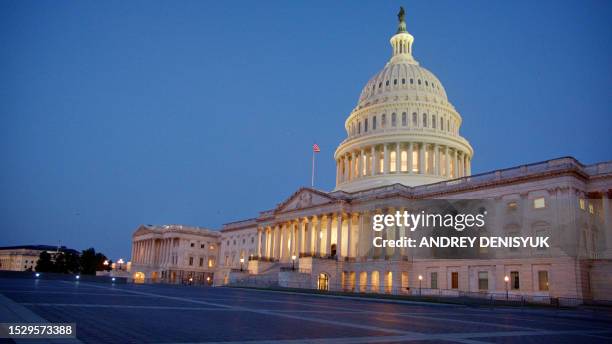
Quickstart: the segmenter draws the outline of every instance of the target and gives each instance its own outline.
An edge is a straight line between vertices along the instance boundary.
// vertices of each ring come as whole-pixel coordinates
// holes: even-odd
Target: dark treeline
[[[61,250],[57,252],[50,253],[46,251],[41,252],[35,270],[38,272],[44,272],[67,273],[78,274],[95,275],[96,271],[111,270],[112,261],[107,260],[106,256],[100,252],[96,252],[94,248],[83,250],[80,254],[75,250]],[[106,265],[103,263],[107,261]]]

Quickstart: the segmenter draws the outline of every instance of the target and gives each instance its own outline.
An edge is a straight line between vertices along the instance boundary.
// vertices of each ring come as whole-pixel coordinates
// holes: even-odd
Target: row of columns
[[[132,262],[139,264],[155,265],[156,264],[172,264],[172,254],[173,238],[165,238],[163,239],[147,239],[135,241],[133,242],[132,251]]]
[[[367,176],[394,174],[400,173],[405,174],[423,174],[441,176],[448,178],[457,178],[471,175],[471,157],[465,152],[449,146],[419,142],[397,142],[370,146],[344,153],[337,160],[336,184],[340,184]]]
[[[384,239],[395,239],[405,235],[403,227],[397,228],[391,227],[376,234],[372,230],[371,219],[374,214],[383,212],[380,210],[375,212],[333,213],[305,217],[273,224],[262,226],[258,229],[258,242],[257,255],[262,258],[287,262],[304,256],[325,257],[334,255],[339,258],[350,257],[374,258],[389,257],[399,258],[404,253],[404,249],[388,248],[384,249],[374,249],[372,243],[374,235],[380,236]],[[386,211],[396,211],[391,208]]]

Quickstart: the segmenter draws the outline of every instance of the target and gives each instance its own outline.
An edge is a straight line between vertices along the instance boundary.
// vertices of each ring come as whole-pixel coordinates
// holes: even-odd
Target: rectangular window
[[[488,272],[484,271],[478,273],[478,286],[479,290],[488,290]]]
[[[376,116],[373,116],[372,121],[372,130],[376,130],[377,126],[377,120]]]
[[[437,289],[438,287],[438,282],[437,284],[438,278],[437,280],[438,275],[437,272],[431,272],[430,277],[430,281],[431,289]]]
[[[384,128],[385,128],[386,124],[386,114],[383,114],[381,120],[381,127]]]
[[[215,263],[215,262],[214,258],[210,257],[208,259],[208,267],[210,268],[214,267]]]
[[[519,272],[517,271],[511,271],[510,276],[510,286],[512,290],[519,290],[520,288]]]
[[[458,272],[452,272],[451,275],[451,289],[458,289]]]
[[[193,264],[193,257],[189,257],[189,265],[192,266]]]
[[[536,210],[537,209],[545,208],[546,204],[545,202],[545,198],[544,197],[540,197],[533,200],[533,206]]]
[[[397,157],[396,152],[397,151],[391,151],[390,154],[390,162],[389,171],[392,172],[396,172]]]
[[[585,210],[586,209],[586,205],[584,204],[586,204],[585,199],[581,198],[579,200],[579,206],[581,210]]]
[[[404,111],[404,113],[402,113],[402,126],[406,126],[407,124],[407,115]]]
[[[392,116],[392,126],[395,127],[397,123],[395,122],[397,121],[396,117],[397,117],[395,113],[393,113]]]
[[[432,115],[432,128],[434,128],[435,130],[436,126],[436,116],[434,115]]]
[[[538,271],[538,282],[539,290],[542,291],[547,291],[549,290],[549,286],[548,271]]]
[[[590,214],[594,214],[594,206],[593,204],[589,202],[588,209],[589,207],[589,212]]]
[[[204,258],[200,258],[199,261],[199,266],[202,267],[204,262]]]
[[[418,114],[414,113],[412,115],[412,120],[413,124],[412,122],[413,127],[417,127],[418,125],[418,120],[417,115]]]
[[[368,120],[366,117],[364,124],[364,132],[367,132],[368,130]]]
[[[427,127],[428,126],[427,115],[424,113],[422,116],[422,125],[423,127]]]
[[[401,161],[400,163],[402,172],[407,172],[408,170],[408,153],[406,150],[402,150],[401,153]]]
[[[358,134],[361,134],[361,122],[359,122],[358,125]]]

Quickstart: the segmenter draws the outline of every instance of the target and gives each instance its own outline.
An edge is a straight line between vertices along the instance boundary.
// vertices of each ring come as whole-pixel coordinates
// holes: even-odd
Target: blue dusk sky
[[[367,80],[384,66],[390,55],[389,39],[396,29],[396,14],[400,5],[405,6],[408,31],[415,36],[414,55],[419,62],[438,76],[463,119],[461,133],[474,146],[473,174],[570,155],[587,164],[612,159],[612,44],[612,1],[333,1],[6,1],[0,1],[0,147],[1,151],[0,194],[1,245],[60,243],[80,250],[92,246],[115,259],[130,256],[131,235],[139,224],[188,224],[219,229],[223,223],[250,218],[286,199],[300,187],[310,185],[311,146],[316,141],[321,148],[317,163],[316,188],[332,190],[335,182],[334,150],[346,134],[343,125]]]

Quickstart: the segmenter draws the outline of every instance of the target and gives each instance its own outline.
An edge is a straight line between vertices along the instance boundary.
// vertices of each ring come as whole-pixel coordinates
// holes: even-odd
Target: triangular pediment
[[[336,199],[324,192],[318,190],[307,188],[301,188],[287,199],[287,200],[277,206],[275,212],[283,212],[305,208],[313,207],[314,206],[328,204],[336,201]]]
[[[134,237],[143,235],[151,233],[157,233],[146,226],[142,225],[137,228],[137,229],[133,234],[132,236]]]

